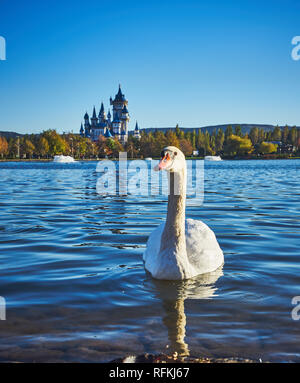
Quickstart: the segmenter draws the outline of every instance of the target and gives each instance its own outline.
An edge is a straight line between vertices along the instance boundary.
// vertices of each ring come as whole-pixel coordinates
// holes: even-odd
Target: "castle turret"
[[[84,130],[83,125],[81,122],[80,132],[80,136],[84,137],[82,136],[84,136]]]
[[[111,114],[109,108],[108,110],[107,119],[110,124],[111,121]]]
[[[106,116],[103,103],[102,101],[100,111],[98,116],[99,120],[99,124],[101,122],[105,122],[106,120]]]
[[[88,113],[86,112],[84,116],[84,122],[85,136],[89,136],[90,132],[90,122]]]
[[[105,135],[103,135],[107,138],[112,138],[113,137],[111,133],[110,132],[109,128],[106,128]]]
[[[138,139],[142,138],[141,137],[140,134],[140,130],[137,122],[136,120],[136,124],[134,132],[134,137]]]
[[[113,130],[116,135],[115,130],[116,126],[115,122],[120,120],[121,124],[120,129],[118,134],[119,134],[118,138],[122,140],[122,142],[126,142],[128,137],[128,130],[129,114],[127,108],[128,102],[125,97],[121,90],[121,86],[119,85],[118,93],[115,95],[115,99],[114,100],[110,99],[110,104],[113,105]],[[124,130],[124,132],[121,136],[121,134]]]
[[[124,105],[122,111],[122,119],[129,120],[129,115],[126,105]]]
[[[96,115],[95,105],[93,109],[93,114],[91,120],[91,124],[93,127],[97,126],[98,120],[97,116]]]
[[[84,125],[89,124],[89,116],[87,112],[86,112],[84,116],[85,123],[86,124]]]

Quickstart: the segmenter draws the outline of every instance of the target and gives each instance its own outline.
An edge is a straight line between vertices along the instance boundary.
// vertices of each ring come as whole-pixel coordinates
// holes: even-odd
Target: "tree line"
[[[92,158],[118,157],[119,151],[127,151],[129,158],[159,157],[163,147],[170,145],[180,148],[187,157],[192,156],[197,150],[198,156],[213,155],[219,155],[230,158],[236,157],[263,155],[277,153],[278,149],[276,142],[280,142],[294,154],[299,155],[300,145],[300,129],[286,126],[282,130],[278,125],[271,131],[266,132],[262,128],[254,127],[249,133],[243,134],[240,125],[234,128],[229,124],[224,132],[221,128],[211,132],[199,130],[186,131],[177,125],[175,129],[169,129],[165,132],[158,130],[147,133],[142,130],[140,139],[136,139],[133,135],[129,135],[127,143],[123,145],[115,138],[107,138],[100,136],[98,141],[94,142],[87,138],[74,133],[59,134],[54,130],[47,130],[40,134],[34,134],[8,139],[0,136],[0,157],[9,159],[24,158],[48,159],[59,154],[70,155],[77,159]]]

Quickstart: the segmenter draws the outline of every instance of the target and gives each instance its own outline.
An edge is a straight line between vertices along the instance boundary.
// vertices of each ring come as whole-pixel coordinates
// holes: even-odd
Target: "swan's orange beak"
[[[170,155],[168,154],[170,153],[166,153],[161,159],[158,165],[156,166],[155,166],[154,170],[159,171],[164,169],[168,166],[169,162],[171,159]]]

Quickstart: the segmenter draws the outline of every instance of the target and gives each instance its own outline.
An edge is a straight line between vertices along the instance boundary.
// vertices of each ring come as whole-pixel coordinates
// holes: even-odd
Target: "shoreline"
[[[300,159],[300,157],[285,157],[287,158],[277,157],[272,158],[266,157],[256,157],[254,158],[223,158],[222,161],[232,161],[253,160],[293,160]],[[53,158],[49,159],[0,159],[0,163],[3,162],[53,162]],[[83,159],[74,159],[76,163],[77,162],[95,162],[105,160],[105,158],[85,158]],[[186,160],[204,160],[204,158],[202,157],[186,157]],[[146,159],[138,158],[128,158],[127,160],[144,160]],[[118,159],[116,158],[108,158],[108,160],[114,161],[118,161]],[[152,160],[159,160],[159,158],[152,158]],[[63,164],[67,162],[59,162]],[[218,162],[216,161],[208,161],[211,162]],[[69,162],[72,163],[74,162]]]

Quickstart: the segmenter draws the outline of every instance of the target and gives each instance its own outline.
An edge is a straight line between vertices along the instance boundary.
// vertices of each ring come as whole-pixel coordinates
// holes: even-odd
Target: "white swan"
[[[145,267],[155,279],[175,280],[179,280],[191,278],[197,275],[214,271],[224,263],[224,258],[223,253],[216,239],[214,232],[204,223],[200,221],[191,219],[185,220],[186,178],[186,163],[184,154],[177,148],[173,146],[169,146],[164,148],[161,154],[161,160],[154,170],[166,170],[169,174],[169,185],[168,208],[166,222],[160,225],[150,234],[143,257],[145,263]]]

